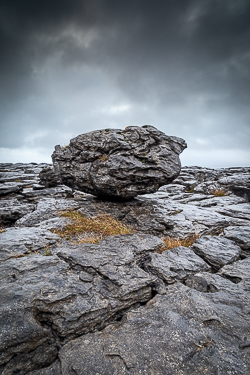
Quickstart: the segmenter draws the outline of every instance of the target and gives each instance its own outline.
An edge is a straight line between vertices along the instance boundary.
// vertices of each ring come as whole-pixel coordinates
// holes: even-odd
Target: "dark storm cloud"
[[[141,125],[145,123],[151,123],[167,133],[181,136],[187,140],[190,148],[209,151],[213,147],[221,150],[228,148],[232,150],[247,148],[249,143],[250,101],[250,2],[246,0],[154,0],[90,0],[29,0],[2,0],[0,7],[0,43],[1,53],[0,66],[1,146],[9,148],[26,147],[52,147],[72,136],[91,129],[108,126],[122,127],[131,123]]]

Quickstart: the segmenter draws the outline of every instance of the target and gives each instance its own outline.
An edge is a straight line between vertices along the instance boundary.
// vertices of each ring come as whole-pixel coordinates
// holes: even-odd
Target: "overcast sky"
[[[129,125],[152,125],[169,135],[174,135],[185,139],[189,147],[181,155],[182,165],[195,165],[211,167],[250,166],[250,0],[0,0],[0,162],[51,162],[51,155],[56,144],[67,145],[71,138],[91,130],[106,128],[123,128]]]

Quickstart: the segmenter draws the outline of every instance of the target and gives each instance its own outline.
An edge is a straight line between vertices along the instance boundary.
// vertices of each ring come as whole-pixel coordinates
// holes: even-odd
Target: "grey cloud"
[[[67,142],[67,138],[95,128],[110,127],[121,127],[131,124],[151,123],[167,133],[184,137],[193,150],[230,149],[247,148],[250,140],[250,67],[250,3],[246,0],[202,0],[155,0],[120,1],[110,0],[42,0],[3,0],[0,6],[0,46],[3,58],[0,62],[1,87],[0,91],[1,115],[0,119],[2,147],[16,148],[21,145],[28,147],[42,147],[51,153],[54,144]]]

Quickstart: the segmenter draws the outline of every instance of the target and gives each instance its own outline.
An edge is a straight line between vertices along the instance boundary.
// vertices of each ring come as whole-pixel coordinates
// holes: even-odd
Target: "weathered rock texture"
[[[250,234],[249,217],[250,207],[247,190],[250,186],[250,168],[232,168],[215,170],[195,167],[182,169],[178,179],[154,193],[138,197],[130,201],[104,201],[62,185],[44,187],[38,183],[39,173],[45,168],[50,175],[51,166],[43,164],[0,164],[0,218],[5,230],[0,232],[0,375],[138,375],[142,374],[171,375],[250,375]],[[109,237],[97,244],[74,244],[49,231],[63,227],[70,220],[59,216],[60,211],[74,209],[89,217],[105,213],[123,221],[138,232],[134,234]],[[193,235],[201,236],[189,247],[181,246],[159,253],[163,245],[161,238],[165,236],[184,238]],[[225,191],[228,195],[217,197],[213,194],[215,187]]]
[[[146,125],[141,127],[133,126],[128,127],[124,130],[110,129],[95,131],[85,134],[80,135],[70,141],[69,146],[64,147],[56,146],[52,156],[55,174],[48,170],[44,171],[41,176],[47,186],[53,185],[59,175],[62,183],[74,189],[100,196],[109,196],[125,198],[132,198],[139,194],[152,193],[158,190],[160,186],[166,185],[178,176],[181,168],[179,155],[186,147],[185,141],[179,138],[167,136],[152,126]]]

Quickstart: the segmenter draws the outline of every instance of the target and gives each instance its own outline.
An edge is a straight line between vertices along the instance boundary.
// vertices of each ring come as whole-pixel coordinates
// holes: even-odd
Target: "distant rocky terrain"
[[[183,167],[177,179],[152,194],[140,195],[133,199],[125,201],[102,200],[53,181],[46,186],[41,184],[39,175],[51,170],[50,164],[0,164],[0,216],[1,222],[0,247],[0,375],[7,375],[129,375],[151,374],[182,375],[250,375],[250,245],[250,168],[238,168],[214,169],[195,167]],[[55,233],[72,220],[61,216],[60,211],[74,210],[90,218],[100,214],[110,215],[133,229],[131,234],[110,236],[97,243],[76,243]],[[165,245],[162,239],[171,238],[182,240],[193,237],[195,241],[188,247],[180,246],[161,252]]]

